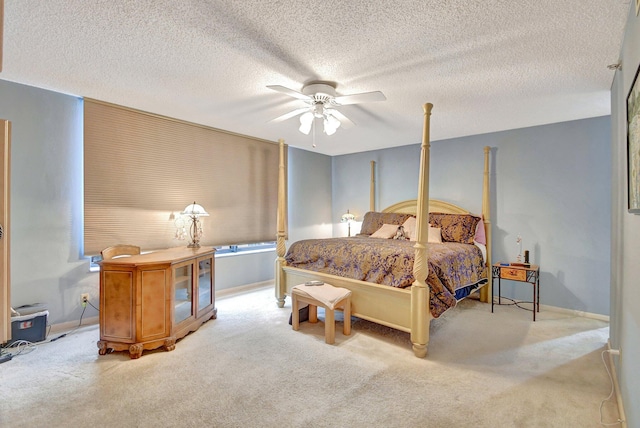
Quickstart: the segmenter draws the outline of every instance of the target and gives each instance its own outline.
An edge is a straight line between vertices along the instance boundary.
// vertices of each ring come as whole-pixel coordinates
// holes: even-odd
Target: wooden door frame
[[[0,344],[7,342],[11,337],[10,284],[10,171],[11,122],[4,120],[0,120],[0,222],[4,230],[3,236],[0,240]]]

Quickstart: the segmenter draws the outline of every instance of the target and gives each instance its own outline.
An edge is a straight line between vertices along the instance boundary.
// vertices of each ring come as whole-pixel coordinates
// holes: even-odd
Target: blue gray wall
[[[640,366],[640,334],[640,248],[637,243],[640,236],[640,215],[628,214],[627,207],[626,98],[632,85],[634,77],[640,65],[640,17],[636,16],[633,2],[631,2],[620,58],[622,65],[622,69],[616,72],[612,88],[612,192],[611,209],[612,213],[611,270],[611,316],[610,325],[611,347],[621,351],[621,358],[616,358],[616,370],[624,403],[628,427],[640,427],[640,409],[637,404],[640,403]]]
[[[13,307],[33,303],[46,303],[50,310],[50,322],[78,320],[82,309],[79,299],[81,293],[91,293],[97,306],[97,274],[89,275],[89,263],[81,257],[82,229],[82,101],[78,98],[0,80],[0,117],[12,121],[11,174],[11,228],[10,232],[11,260],[11,302]]]
[[[331,157],[308,151],[289,147],[288,155],[288,240],[287,244],[301,239],[324,238],[331,236],[333,227],[331,197],[332,182],[331,173]]]
[[[518,235],[522,236],[524,248],[530,251],[532,262],[541,265],[541,304],[606,316],[609,312],[611,154],[610,149],[610,117],[590,119],[433,142],[431,146],[430,197],[458,204],[478,214],[482,211],[483,146],[491,146],[491,213],[494,261],[515,261],[518,251],[516,240]],[[376,161],[377,210],[403,200],[416,198],[420,151],[420,144],[408,146],[333,157],[333,218],[338,219],[347,208],[361,217],[369,208],[370,160]],[[530,288],[512,282],[504,289],[505,294],[523,300],[531,300]],[[344,235],[341,225],[336,224],[335,235]],[[432,112],[432,120],[437,122],[437,105]]]

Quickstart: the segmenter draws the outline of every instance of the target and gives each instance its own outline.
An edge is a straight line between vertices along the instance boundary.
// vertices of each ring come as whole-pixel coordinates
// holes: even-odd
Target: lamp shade
[[[195,203],[195,200],[194,203],[187,206],[181,214],[196,217],[205,216],[209,216],[209,215],[201,205]]]
[[[341,222],[347,222],[349,223],[355,221],[356,216],[348,211],[350,210],[347,210],[347,213],[346,213],[341,216]]]

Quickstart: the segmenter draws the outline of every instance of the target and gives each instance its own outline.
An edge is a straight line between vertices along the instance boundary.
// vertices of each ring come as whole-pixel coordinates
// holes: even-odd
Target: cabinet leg
[[[134,344],[130,345],[129,350],[131,360],[132,359],[137,359],[141,357],[143,351],[143,347],[142,344],[136,343],[138,344]]]
[[[108,350],[107,346],[107,342],[101,340],[97,342],[97,344],[99,351],[99,355],[104,355],[106,354]]]
[[[163,345],[166,351],[171,351],[175,349],[176,339],[173,337],[169,337],[165,339],[164,345]]]

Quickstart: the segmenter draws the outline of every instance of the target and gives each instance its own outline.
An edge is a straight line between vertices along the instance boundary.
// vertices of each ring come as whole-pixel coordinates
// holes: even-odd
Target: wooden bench
[[[302,283],[293,287],[292,292],[292,327],[295,331],[299,330],[299,313],[300,303],[307,303],[309,306],[309,322],[314,323],[318,321],[317,314],[317,307],[319,306],[325,309],[325,343],[330,344],[335,344],[335,309],[342,309],[344,316],[343,335],[351,335],[351,306],[350,299],[351,291],[345,288],[335,287],[329,284],[325,284],[318,286],[306,286]],[[327,302],[322,298],[325,294],[333,297]]]

